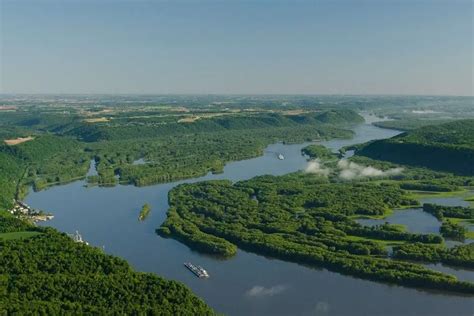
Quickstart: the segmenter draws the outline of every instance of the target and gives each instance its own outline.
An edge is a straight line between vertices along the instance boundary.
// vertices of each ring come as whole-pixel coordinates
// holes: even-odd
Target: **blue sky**
[[[362,0],[302,1],[256,0],[252,1],[222,0],[183,1],[41,0],[1,0],[1,93],[238,93],[325,94],[408,94],[473,95],[473,2],[469,0],[432,1],[410,0]]]

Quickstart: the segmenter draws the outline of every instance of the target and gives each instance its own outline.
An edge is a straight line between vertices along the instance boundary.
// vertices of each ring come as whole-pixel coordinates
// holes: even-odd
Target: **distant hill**
[[[356,154],[376,159],[389,161],[402,164],[425,167],[436,170],[452,172],[457,174],[468,175],[474,175],[474,120],[462,120],[436,125],[425,126],[402,134],[389,139],[374,141],[359,147]]]
[[[343,126],[342,125],[363,123],[364,119],[356,111],[345,109],[339,109],[320,112],[303,113],[296,115],[285,115],[277,113],[242,114],[221,116],[209,118],[203,118],[192,121],[186,122],[173,121],[169,122],[158,122],[151,119],[138,122],[105,122],[89,124],[83,124],[70,130],[64,134],[76,137],[80,139],[88,142],[108,140],[118,140],[149,137],[166,137],[178,135],[185,135],[201,133],[250,130],[269,130],[277,128],[286,128],[315,127],[321,129],[328,129],[335,125]]]
[[[336,110],[330,110],[317,115],[316,115],[315,119],[323,123],[332,124],[362,123],[364,122],[364,118],[354,111],[349,109],[340,109]]]
[[[423,119],[396,119],[398,120],[380,121],[372,123],[374,125],[382,128],[393,129],[404,131],[409,131],[417,129],[423,127],[433,125],[438,125],[455,121],[452,119],[429,119],[431,120]]]

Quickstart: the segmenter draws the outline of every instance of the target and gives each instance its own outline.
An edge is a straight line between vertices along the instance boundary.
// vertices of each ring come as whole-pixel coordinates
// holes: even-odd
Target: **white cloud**
[[[339,176],[341,179],[348,180],[358,179],[370,177],[384,177],[396,175],[402,173],[403,168],[394,168],[386,170],[381,170],[371,166],[364,166],[350,161],[346,159],[342,159],[337,162],[337,167],[339,170]],[[331,169],[324,166],[318,158],[309,162],[305,170],[306,173],[317,174],[326,177],[331,173]]]
[[[282,285],[278,285],[267,288],[263,286],[255,285],[257,286],[254,286],[246,292],[246,296],[256,297],[273,296],[281,293],[286,290],[286,287]]]
[[[386,170],[382,170],[375,168],[371,166],[363,166],[353,162],[351,162],[345,159],[341,159],[338,163],[338,167],[340,170],[339,177],[346,180],[350,180],[358,178],[371,177],[375,177],[390,176],[400,174],[403,170],[403,168],[394,168]]]
[[[320,160],[319,159],[315,159],[317,160],[310,161],[307,166],[305,170],[306,173],[318,174],[326,177],[329,175],[330,171],[330,169],[326,168],[323,167]]]

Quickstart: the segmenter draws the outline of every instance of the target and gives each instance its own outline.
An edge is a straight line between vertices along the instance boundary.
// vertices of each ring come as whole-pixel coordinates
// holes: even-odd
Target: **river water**
[[[262,157],[226,164],[223,173],[215,175],[211,174],[199,178],[139,188],[133,186],[119,185],[115,187],[85,187],[83,180],[43,191],[30,193],[25,201],[33,207],[52,212],[56,217],[45,224],[69,233],[78,230],[90,244],[103,248],[106,252],[124,258],[137,270],[157,273],[161,276],[183,282],[217,311],[231,315],[472,315],[474,308],[472,298],[387,285],[345,276],[322,269],[317,269],[266,257],[239,250],[235,257],[225,260],[197,253],[175,240],[163,238],[155,234],[155,230],[165,220],[168,207],[167,196],[169,190],[180,183],[217,179],[244,180],[259,175],[269,174],[278,175],[304,169],[307,163],[299,150],[307,144],[287,145],[280,143],[268,146]],[[355,138],[348,140],[334,140],[321,143],[335,150],[343,146],[397,135],[397,131],[383,129],[367,124],[362,124],[354,128]],[[197,278],[182,265],[186,260],[207,268],[211,278],[203,280]],[[149,217],[143,222],[138,221],[139,210],[144,203],[148,203],[153,207]],[[283,153],[285,160],[278,160],[275,153]]]

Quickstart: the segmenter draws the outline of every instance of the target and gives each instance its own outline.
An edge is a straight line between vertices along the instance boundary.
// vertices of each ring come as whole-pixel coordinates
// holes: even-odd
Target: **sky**
[[[376,94],[473,95],[474,51],[473,0],[328,0],[322,1],[286,0],[186,0],[163,1],[127,0],[0,0],[0,52],[0,93],[208,94]]]

